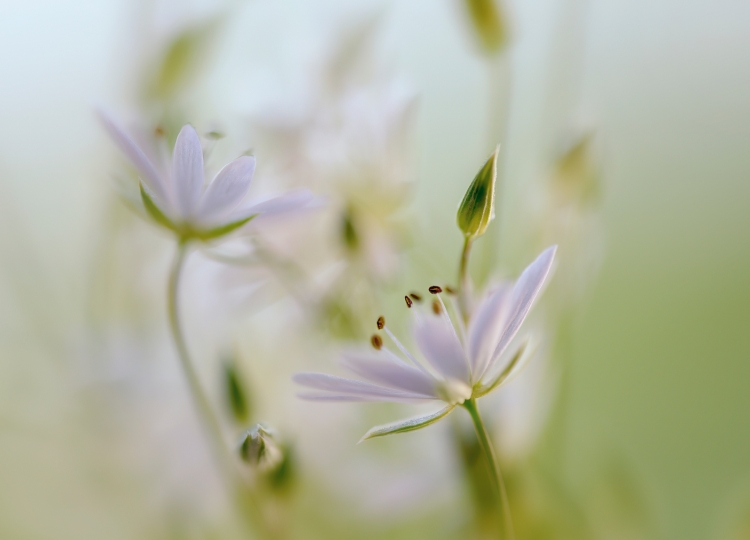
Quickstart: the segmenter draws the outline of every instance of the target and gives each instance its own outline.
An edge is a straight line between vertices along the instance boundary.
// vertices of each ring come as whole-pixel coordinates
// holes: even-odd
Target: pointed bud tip
[[[494,218],[494,207],[495,189],[497,174],[497,161],[499,153],[499,144],[495,150],[477,174],[467,190],[459,206],[457,214],[457,224],[466,237],[475,238],[484,234],[489,224]]]

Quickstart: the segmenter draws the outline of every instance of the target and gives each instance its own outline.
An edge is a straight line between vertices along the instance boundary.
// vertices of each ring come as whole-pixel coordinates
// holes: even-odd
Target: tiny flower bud
[[[240,444],[239,453],[243,460],[257,468],[261,471],[267,471],[276,467],[283,460],[283,454],[281,448],[274,439],[270,431],[260,424],[256,424],[250,429],[244,433]]]
[[[408,295],[415,301],[420,302],[422,299],[421,295],[418,294],[414,292],[412,292]]]
[[[440,302],[436,299],[432,301],[432,310],[436,315],[440,314],[442,310],[442,306]]]
[[[494,217],[494,201],[497,170],[498,147],[475,177],[468,189],[459,207],[457,214],[457,224],[466,237],[473,239],[483,234]]]
[[[428,290],[431,294],[438,294],[442,292],[442,288],[438,286],[430,286]]]
[[[502,13],[500,3],[496,0],[465,0],[465,4],[470,16],[473,27],[480,44],[486,53],[493,54],[501,50],[508,41],[507,30],[507,25],[504,14]]]
[[[408,296],[406,296],[404,297],[407,307],[410,308],[412,307],[413,303],[412,299]]]
[[[379,335],[375,334],[371,336],[371,343],[373,347],[377,350],[379,350],[382,348],[383,344],[382,338]]]
[[[377,320],[377,326],[378,330],[382,330],[384,328],[385,324],[385,318],[382,316],[380,316]]]
[[[250,405],[247,393],[242,382],[241,377],[237,370],[236,361],[232,358],[225,361],[224,368],[224,378],[226,399],[234,417],[238,422],[242,423],[246,422],[250,412]]]

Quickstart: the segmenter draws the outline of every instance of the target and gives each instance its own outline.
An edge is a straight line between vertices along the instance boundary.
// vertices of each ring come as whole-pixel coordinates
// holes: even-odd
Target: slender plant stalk
[[[188,351],[179,316],[179,289],[182,272],[189,247],[187,242],[180,240],[170,274],[168,288],[168,313],[171,332],[181,364],[197,409],[207,431],[217,460],[229,484],[237,495],[236,502],[244,524],[268,538],[277,537],[269,528],[263,517],[259,502],[247,484],[239,481],[238,472],[233,465],[229,451],[224,441],[219,421],[214,414],[210,404],[200,384]],[[250,510],[249,514],[243,510]]]
[[[468,266],[470,251],[472,246],[473,240],[470,236],[466,236],[463,247],[460,261],[458,279],[458,303],[464,323],[467,323],[469,318],[469,297],[471,293],[470,278],[468,272]]]
[[[481,446],[484,452],[492,478],[492,483],[501,502],[503,517],[503,523],[506,540],[515,540],[515,538],[509,501],[506,489],[501,472],[497,464],[494,450],[478,410],[475,399],[472,398],[465,401],[463,405],[469,413],[471,417]]]
[[[226,455],[227,450],[223,438],[219,422],[213,412],[209,402],[203,391],[192,363],[183,334],[179,313],[179,288],[181,275],[188,249],[188,243],[180,240],[170,274],[168,289],[168,314],[171,332],[182,368],[185,375],[198,412],[210,436],[211,443],[223,469],[230,470]]]

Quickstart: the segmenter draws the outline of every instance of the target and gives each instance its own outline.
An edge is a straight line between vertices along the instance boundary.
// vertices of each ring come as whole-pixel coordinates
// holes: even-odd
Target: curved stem
[[[203,391],[189,355],[182,328],[179,315],[179,288],[181,275],[188,249],[188,243],[180,240],[170,273],[168,288],[168,314],[171,332],[182,368],[185,375],[198,412],[209,434],[217,458],[225,471],[230,470],[226,454],[227,450],[223,438],[219,422],[215,416],[208,400]]]
[[[471,417],[481,446],[485,455],[492,479],[493,485],[499,497],[501,502],[505,535],[506,540],[514,540],[515,536],[513,530],[512,519],[508,497],[506,489],[501,472],[497,465],[494,450],[476,405],[475,399],[471,398],[463,403],[464,408],[466,408]]]

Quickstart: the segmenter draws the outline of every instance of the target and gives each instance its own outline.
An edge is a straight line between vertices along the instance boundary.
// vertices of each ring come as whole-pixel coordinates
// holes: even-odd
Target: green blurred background
[[[509,3],[516,42],[510,56],[513,77],[503,192],[501,253],[522,252],[524,205],[517,202],[525,186],[538,180],[551,149],[568,119],[582,111],[600,127],[602,138],[602,216],[605,258],[581,310],[572,321],[570,395],[563,459],[567,483],[593,506],[602,474],[622,474],[639,487],[633,505],[647,504],[647,511],[633,511],[653,522],[654,537],[672,539],[750,539],[750,41],[750,2],[732,1],[535,0]],[[93,489],[80,480],[80,456],[55,450],[71,437],[64,412],[49,413],[73,391],[77,366],[41,352],[43,335],[64,339],[84,316],[90,258],[111,189],[106,181],[109,147],[91,112],[95,105],[128,102],[137,63],[141,6],[128,2],[34,1],[0,5],[0,178],[0,312],[2,343],[0,386],[0,537],[41,539],[45,534],[33,522],[43,515],[82,538],[103,538],[111,522],[74,493]],[[250,1],[236,5],[206,85],[205,115],[246,110],[257,95],[272,93],[279,79],[292,88],[305,61],[305,49],[347,18],[377,11],[382,18],[385,58],[411,81],[421,96],[417,139],[419,184],[414,204],[431,237],[457,239],[452,213],[477,165],[487,153],[486,130],[487,76],[456,1],[359,2]],[[456,256],[458,243],[435,244],[435,258],[448,265]],[[159,9],[177,14],[188,5],[161,3]]]

